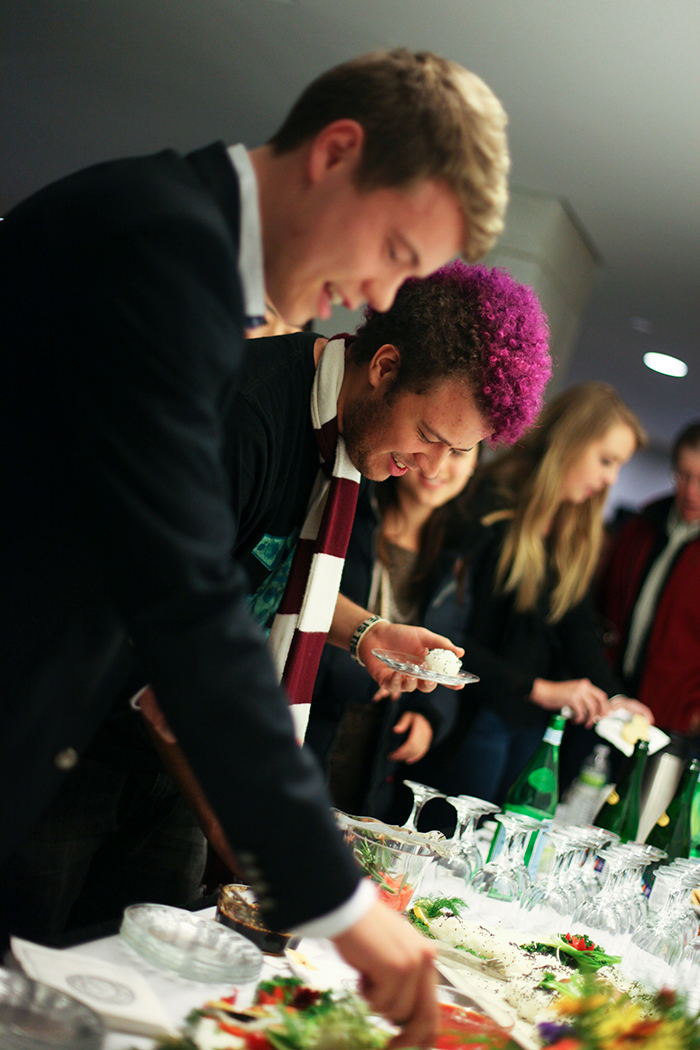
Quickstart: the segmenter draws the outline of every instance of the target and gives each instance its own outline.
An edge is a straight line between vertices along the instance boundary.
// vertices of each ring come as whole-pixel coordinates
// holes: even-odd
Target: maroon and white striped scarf
[[[269,644],[278,674],[286,688],[291,705],[298,741],[303,741],[308,720],[312,692],[322,650],[332,621],[359,491],[360,474],[351,462],[337,424],[337,405],[345,370],[345,339],[338,337],[327,343],[319,359],[311,395],[311,416],[320,455],[320,469],[308,504],[306,516],[295,551],[285,591],[269,635]]]

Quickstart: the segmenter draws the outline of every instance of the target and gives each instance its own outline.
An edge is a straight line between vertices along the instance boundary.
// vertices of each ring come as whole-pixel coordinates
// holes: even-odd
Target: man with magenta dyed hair
[[[240,525],[234,555],[246,568],[251,584],[250,608],[261,626],[270,629],[273,649],[278,641],[274,621],[285,590],[296,543],[318,473],[319,452],[312,422],[314,397],[329,357],[335,354],[339,360],[331,409],[349,465],[360,475],[377,482],[415,469],[432,478],[453,450],[468,450],[485,437],[493,443],[512,443],[531,425],[541,406],[544,388],[551,373],[546,320],[535,294],[505,272],[455,262],[426,278],[406,280],[387,313],[367,309],[366,320],[354,335],[328,341],[308,332],[258,341],[258,353],[248,361],[239,390],[228,417],[227,465],[232,487],[232,509]],[[380,670],[372,648],[396,648],[397,626],[374,621],[364,629],[354,651],[375,678]],[[333,644],[358,610],[340,594],[327,638]],[[311,684],[321,650],[316,648]]]

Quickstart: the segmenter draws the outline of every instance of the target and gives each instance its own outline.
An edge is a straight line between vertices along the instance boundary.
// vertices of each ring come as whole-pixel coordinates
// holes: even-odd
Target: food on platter
[[[650,724],[646,718],[640,713],[634,713],[631,719],[623,725],[621,732],[622,739],[634,746],[639,739],[648,741]]]
[[[463,1006],[453,1001],[448,1002],[440,1001],[439,1035],[434,1045],[435,1050],[504,1050],[515,1046],[511,1038],[510,1029],[502,1027],[475,1009]],[[452,999],[460,997],[452,989],[438,989],[438,999],[441,992],[449,992]]]
[[[258,986],[254,1005],[247,1009],[236,1008],[236,995],[208,1002],[188,1017],[186,1034],[182,1038],[166,1040],[158,1044],[158,1050],[375,1050],[382,1050],[391,1040],[395,1032],[388,1024],[370,1016],[366,1003],[352,992],[339,995],[309,988],[296,978],[277,977]],[[469,1005],[460,1005],[460,996],[452,990],[438,989],[440,1004],[439,1034],[435,1046],[437,1050],[505,1050],[509,1043],[509,1032]]]
[[[574,979],[556,1003],[554,1019],[538,1024],[538,1034],[541,1046],[557,1050],[600,1050],[606,1048],[645,1050],[696,1050],[700,1045],[700,1019],[687,1006],[682,997],[667,988],[640,1001],[621,993],[595,975],[581,974]]]
[[[577,975],[597,971],[619,989],[639,994],[641,990],[623,979],[618,967],[621,958],[609,954],[584,933],[575,931],[540,937],[536,942],[520,943],[516,933],[493,929],[465,916],[467,904],[459,898],[432,897],[415,899],[407,915],[413,924],[426,935],[451,948],[447,955],[438,947],[438,968],[442,961],[450,968],[459,967],[476,999],[480,993],[511,1008],[515,1012],[511,1016],[532,1023],[548,1016],[553,1005]]]
[[[417,663],[415,655],[393,650],[372,649],[373,655],[394,670],[424,680],[433,681],[440,684],[460,686],[480,681],[478,676],[461,669],[461,661],[450,650],[431,650],[435,654],[448,654],[445,659],[453,658],[451,662],[453,667],[456,660],[457,666],[453,671],[445,671],[440,667],[431,668],[428,663],[428,657]],[[442,661],[443,657],[437,655],[436,661]]]
[[[455,675],[461,670],[462,662],[453,651],[446,649],[437,648],[429,650],[424,661],[425,665],[429,670],[449,675]]]
[[[381,1050],[391,1038],[391,1033],[373,1022],[364,1001],[350,992],[336,998],[331,992],[311,989],[294,977],[277,977],[258,986],[254,1005],[246,1009],[236,1008],[236,995],[205,1003],[201,1009],[193,1011],[187,1019],[186,1033],[182,1038],[158,1043],[158,1050],[307,1050],[336,1049]]]
[[[565,933],[547,939],[522,946],[523,950],[529,953],[543,954],[557,956],[563,963],[576,967],[584,972],[594,972],[605,966],[615,965],[621,962],[621,957],[609,955],[585,934]]]

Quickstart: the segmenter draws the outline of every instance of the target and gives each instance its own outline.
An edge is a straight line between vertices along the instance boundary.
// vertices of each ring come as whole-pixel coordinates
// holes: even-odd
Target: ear
[[[319,182],[329,173],[341,167],[349,168],[351,172],[355,171],[361,158],[365,134],[361,123],[351,119],[341,119],[333,122],[322,129],[311,142],[308,157],[308,175],[313,184]]]
[[[368,382],[377,389],[381,387],[388,388],[395,382],[400,368],[401,356],[399,349],[392,344],[384,344],[377,350],[369,363],[368,372]]]

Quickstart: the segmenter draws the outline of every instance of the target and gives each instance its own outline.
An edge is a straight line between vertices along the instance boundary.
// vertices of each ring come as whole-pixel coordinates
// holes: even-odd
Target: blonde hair
[[[602,438],[614,424],[621,423],[631,428],[638,448],[647,444],[646,433],[636,416],[610,385],[600,382],[592,382],[573,387],[561,393],[544,409],[534,427],[516,448],[509,450],[484,468],[484,474],[493,477],[502,494],[512,505],[512,510],[498,511],[483,518],[485,525],[508,516],[511,520],[496,570],[496,584],[505,592],[515,592],[515,608],[520,611],[533,610],[545,588],[548,571],[552,571],[555,579],[548,616],[549,622],[555,623],[584,596],[591,580],[599,555],[603,532],[602,513],[608,489],[595,494],[581,503],[562,502],[560,494],[564,474],[591,442]]]
[[[473,263],[487,253],[502,230],[507,198],[507,176],[510,164],[506,134],[507,117],[498,99],[479,77],[455,63],[426,52],[398,50],[373,52],[350,60],[322,74],[306,88],[269,144],[277,154],[291,151],[317,135],[323,128],[338,119],[353,119],[362,124],[365,136],[357,183],[359,189],[405,188],[426,180],[444,181],[458,199],[465,221],[464,259]]]

